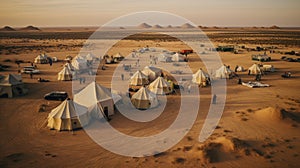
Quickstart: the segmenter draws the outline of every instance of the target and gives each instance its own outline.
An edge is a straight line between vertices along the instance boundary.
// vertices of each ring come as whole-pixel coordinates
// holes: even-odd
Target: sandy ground
[[[227,96],[225,109],[219,125],[210,138],[203,143],[198,142],[198,137],[208,111],[210,100],[210,87],[200,88],[201,96],[201,105],[196,122],[188,134],[176,145],[162,154],[148,157],[136,158],[122,156],[109,152],[98,145],[82,130],[71,132],[59,132],[50,130],[44,126],[48,113],[61,102],[47,101],[43,99],[43,95],[54,90],[65,90],[72,96],[72,82],[62,82],[56,80],[57,74],[63,66],[63,62],[54,63],[52,67],[48,65],[37,65],[42,73],[31,79],[29,75],[23,74],[23,80],[29,89],[29,94],[20,97],[0,99],[0,116],[1,124],[0,131],[1,135],[0,144],[0,167],[118,167],[299,167],[300,142],[299,123],[300,98],[299,94],[300,74],[300,67],[298,62],[287,62],[280,60],[282,54],[271,53],[272,61],[264,64],[272,64],[276,68],[276,72],[265,74],[262,79],[262,83],[268,83],[272,87],[252,89],[238,84],[236,79],[227,80]],[[179,95],[169,95],[166,109],[161,116],[151,122],[143,123],[134,122],[118,113],[113,116],[110,124],[123,133],[136,136],[146,136],[155,134],[164,130],[174,121],[178,112]],[[148,45],[153,48],[159,43],[161,48],[165,48],[171,51],[176,51],[187,48],[184,43],[173,41],[143,41],[123,40],[115,45],[109,52],[113,54],[119,52],[126,56],[134,49]],[[252,54],[263,53],[254,51],[238,54],[220,52],[221,60],[233,69],[237,64],[247,68],[255,62],[250,59]],[[5,59],[21,59],[27,61],[33,61],[36,55],[40,54],[42,50],[33,50],[18,54],[3,54],[0,58],[0,63],[12,66],[0,74],[17,73],[17,67],[15,63],[4,62]],[[113,71],[117,65],[109,64],[106,71],[98,70],[97,82],[109,87]],[[80,48],[76,47],[59,50],[51,46],[48,54],[62,60],[67,55],[76,55]],[[194,72],[204,65],[197,58],[196,54],[191,54],[189,65]],[[298,46],[289,46],[279,45],[278,51],[300,50]],[[246,72],[239,73],[244,81],[254,80],[254,76],[248,76]],[[284,79],[280,76],[286,71],[291,71],[294,78]],[[57,42],[64,43],[81,44],[80,40],[62,40]],[[50,83],[37,83],[37,77],[49,79]],[[46,112],[37,112],[42,104],[46,104]],[[56,41],[47,41],[52,44]],[[14,40],[9,40],[11,45]],[[20,66],[30,65],[25,63]],[[2,44],[6,40],[1,40]]]

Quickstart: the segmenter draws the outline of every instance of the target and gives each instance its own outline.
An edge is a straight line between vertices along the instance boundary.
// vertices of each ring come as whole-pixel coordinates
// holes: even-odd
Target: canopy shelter
[[[70,69],[66,66],[64,66],[62,70],[58,73],[58,80],[63,81],[68,81],[72,80],[72,73]]]
[[[79,92],[74,95],[74,100],[75,102],[88,108],[96,104],[103,107],[104,113],[107,113],[107,115],[113,115],[114,113],[114,103],[113,99],[112,94],[109,90],[109,89],[96,83],[97,82],[92,82],[84,88]]]
[[[195,74],[193,74],[192,82],[202,86],[206,86],[209,82],[210,81],[209,79],[209,75],[200,68]]]
[[[263,73],[262,69],[259,65],[255,63],[256,64],[253,64],[250,68],[249,66],[248,73],[249,75],[253,75],[262,74]]]
[[[146,88],[144,87],[142,87],[132,96],[131,101],[133,105],[134,106],[138,109],[146,109],[155,107],[159,105],[156,95]]]
[[[21,75],[11,74],[7,74],[9,75],[1,76],[0,74],[0,96],[11,98],[17,96],[23,95],[28,93],[28,89],[26,89],[23,82],[22,83],[22,79]]]
[[[172,93],[173,91],[169,82],[168,82],[162,77],[158,77],[156,80],[151,83],[148,87],[149,90],[154,93],[157,94],[161,95],[166,94]]]
[[[154,66],[146,66],[142,71],[142,73],[146,75],[150,81],[152,81],[156,79],[157,77],[161,76],[162,72],[162,71],[161,69]]]
[[[49,60],[48,61],[48,56],[45,54],[41,54],[39,55],[35,58],[34,63],[39,64],[47,64]]]
[[[89,117],[88,113],[87,108],[83,106],[76,103],[69,99],[67,99],[64,101],[58,106],[51,111],[48,116],[48,122],[47,126],[51,129],[55,129],[60,131],[63,130],[74,130],[80,128],[81,128],[89,123]]]
[[[230,69],[225,65],[222,66],[218,69],[216,70],[215,77],[218,78],[229,78],[232,73],[233,73],[231,69]]]
[[[132,77],[130,79],[130,85],[139,86],[143,86],[149,84],[148,77],[139,70],[138,71],[134,73]]]
[[[176,54],[173,54],[171,59],[172,59],[173,62],[181,62],[185,61],[185,56],[179,53],[174,53]]]

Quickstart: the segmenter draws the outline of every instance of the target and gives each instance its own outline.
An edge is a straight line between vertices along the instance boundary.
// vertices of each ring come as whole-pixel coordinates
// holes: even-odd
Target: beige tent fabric
[[[4,76],[0,76],[0,96],[5,95],[7,95],[8,98],[11,98],[15,96],[23,95],[28,93],[28,89],[26,89],[22,81],[22,79],[21,75],[11,74]]]
[[[98,103],[104,108],[102,109],[107,109],[108,111],[108,115],[113,115],[114,113],[114,103],[111,92],[106,88],[94,82],[92,82],[84,88],[78,93],[74,95],[74,101],[79,104],[89,108],[92,106],[93,106]]]
[[[51,129],[62,130],[72,130],[80,128],[88,124],[90,119],[87,110],[87,108],[76,103],[69,99],[67,99],[64,101],[58,106],[51,111],[48,116],[48,122],[47,126]]]
[[[48,62],[48,56],[45,54],[41,54],[39,55],[35,58],[34,63],[39,64],[47,64]]]
[[[145,109],[152,108],[158,106],[159,103],[158,102],[156,95],[150,91],[146,88],[145,87],[141,87],[138,92],[137,92],[132,96],[131,101],[134,106],[139,109]]]
[[[72,80],[72,73],[70,69],[66,66],[64,66],[62,70],[58,73],[58,80],[65,81]]]
[[[141,86],[149,84],[148,77],[145,75],[139,70],[138,71],[134,73],[132,77],[130,79],[130,85],[139,86]]]
[[[274,72],[275,70],[274,66],[272,65],[263,65],[262,69],[265,73],[265,71],[268,72]]]
[[[76,56],[72,61],[72,63],[71,63],[75,70],[86,70],[88,68],[87,65],[87,60],[84,58],[80,56]]]
[[[247,70],[251,72],[249,73],[255,75],[258,74],[262,74],[262,70],[259,65],[255,63],[256,64],[254,64]]]
[[[173,53],[171,60],[174,62],[181,62],[185,60],[185,56],[181,55],[183,54],[176,53],[174,55]]]
[[[152,66],[146,66],[142,71],[142,73],[146,75],[147,77],[148,75],[149,80],[152,81],[156,79],[157,77],[161,76],[162,72],[163,71],[159,68]]]
[[[71,63],[67,63],[63,65],[65,66],[63,67],[66,67],[71,71],[75,70],[74,69],[74,68]]]
[[[156,94],[160,94],[160,95],[164,94],[168,94],[172,92],[174,90],[172,90],[170,85],[163,77],[159,77],[149,85],[148,88],[150,91]]]
[[[197,84],[200,85],[204,85],[205,87],[206,83],[208,77],[209,79],[209,75],[200,68],[195,74],[193,74],[192,82]]]
[[[232,70],[231,70],[224,65],[222,66],[217,70],[216,71],[215,77],[220,78],[229,78],[230,74],[232,74]]]

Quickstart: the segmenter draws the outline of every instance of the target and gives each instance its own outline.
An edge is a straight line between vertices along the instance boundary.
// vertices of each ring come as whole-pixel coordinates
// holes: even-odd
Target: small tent
[[[156,95],[150,91],[146,88],[145,87],[141,87],[132,97],[131,100],[132,104],[138,109],[145,109],[152,108],[158,106],[159,103],[158,102]]]
[[[94,54],[90,53],[88,53],[85,57],[86,60],[88,61],[92,61],[96,59],[96,56]]]
[[[81,128],[89,123],[89,117],[88,113],[87,108],[76,103],[69,99],[67,99],[64,101],[58,106],[51,111],[48,116],[48,122],[47,126],[51,129],[55,129],[60,131],[63,130],[72,130],[76,129]]]
[[[228,77],[232,74],[232,70],[230,69],[225,65],[221,66],[220,68],[216,70],[215,77],[218,78],[230,78]]]
[[[207,83],[209,79],[209,75],[200,68],[195,74],[193,74],[192,82],[197,84],[199,85],[206,86]]]
[[[148,88],[150,91],[156,94],[160,94],[160,95],[164,94],[168,94],[172,92],[173,91],[169,82],[167,82],[163,77],[159,77],[149,85]]]
[[[139,70],[138,71],[134,73],[132,77],[130,79],[130,85],[138,86],[142,86],[148,84],[149,84],[148,77],[145,75]]]
[[[263,65],[262,70],[265,72],[274,72],[275,70],[274,66],[272,65]]]
[[[49,60],[48,61],[48,56],[45,54],[41,54],[39,55],[35,58],[34,63],[39,64],[47,64]]]
[[[252,65],[248,70],[248,74],[251,75],[262,74],[262,70],[259,65],[255,63],[255,64]]]
[[[72,73],[70,69],[66,66],[64,66],[62,70],[58,73],[58,80],[63,81],[67,81],[72,80]]]
[[[72,63],[71,63],[75,70],[80,70],[78,71],[84,70],[88,68],[87,65],[87,60],[79,56],[75,57],[72,61]]]
[[[71,71],[74,71],[74,68],[71,63],[67,63],[63,66],[66,67]]]
[[[29,89],[26,89],[22,81],[22,79],[21,75],[10,74],[5,76],[0,76],[0,96],[6,96],[9,98],[13,98],[11,97],[27,94],[28,90]]]
[[[74,101],[79,104],[89,108],[94,105],[97,104],[103,108],[104,112],[105,113],[106,113],[109,115],[113,115],[114,113],[114,103],[111,92],[106,88],[105,87],[100,85],[95,82],[92,82],[84,88],[79,92],[74,95]]]
[[[155,80],[157,77],[161,76],[162,72],[163,71],[159,68],[152,66],[146,66],[142,71],[142,73],[146,75],[149,79],[151,81]]]
[[[173,53],[171,60],[174,62],[181,62],[185,61],[185,56],[179,53],[175,53],[174,55]]]

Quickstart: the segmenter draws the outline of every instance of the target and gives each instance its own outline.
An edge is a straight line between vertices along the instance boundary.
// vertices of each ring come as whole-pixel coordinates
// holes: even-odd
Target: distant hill
[[[195,27],[188,23],[186,23],[182,25],[181,28],[195,28]]]
[[[15,29],[9,26],[6,26],[2,28],[1,27],[0,31],[17,31]]]
[[[152,27],[154,28],[163,28],[163,27],[157,24]]]
[[[19,30],[26,31],[39,31],[41,30],[37,27],[31,26],[31,25],[24,28],[22,28]]]
[[[167,28],[172,28],[172,25],[168,25]]]
[[[269,28],[271,29],[279,29],[281,28],[275,25],[274,25]]]
[[[138,28],[151,28],[152,26],[146,23],[141,23],[143,24],[138,25]]]

